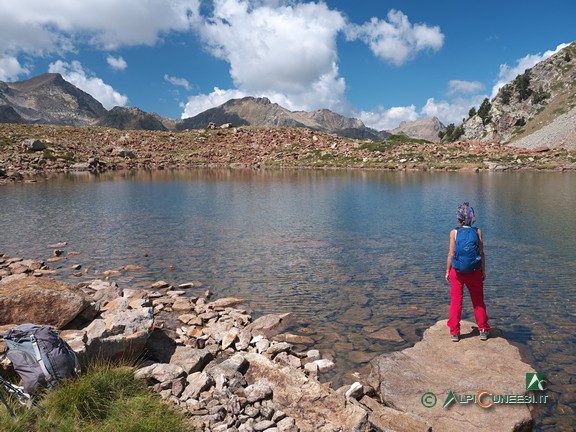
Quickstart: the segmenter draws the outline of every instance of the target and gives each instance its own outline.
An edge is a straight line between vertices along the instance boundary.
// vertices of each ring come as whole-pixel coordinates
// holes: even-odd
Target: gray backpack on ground
[[[31,324],[22,324],[7,331],[3,337],[6,342],[7,348],[6,355],[23,382],[24,391],[29,394],[34,394],[42,387],[49,388],[53,387],[64,379],[74,377],[79,371],[79,365],[77,356],[70,346],[60,337],[58,332],[55,328]]]

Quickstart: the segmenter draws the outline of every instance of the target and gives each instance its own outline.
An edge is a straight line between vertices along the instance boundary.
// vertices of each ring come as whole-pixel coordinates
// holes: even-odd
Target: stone
[[[235,341],[240,331],[237,327],[232,327],[224,336],[222,339],[222,350],[224,350],[231,346]]]
[[[253,428],[256,432],[269,430],[271,428],[275,426],[274,422],[270,420],[264,420],[254,424]]]
[[[296,426],[294,418],[288,417],[286,417],[281,420],[277,422],[277,427],[279,431],[280,432],[296,432],[299,430]]]
[[[291,349],[291,345],[285,342],[281,342],[279,343],[274,343],[272,344],[267,348],[265,352],[273,357],[282,352],[289,352]]]
[[[212,309],[217,310],[223,310],[229,307],[246,302],[246,299],[240,298],[235,298],[231,297],[229,298],[225,298],[219,299],[214,301],[209,304]]]
[[[370,333],[369,332],[368,337],[377,339],[381,340],[385,340],[400,343],[405,342],[403,338],[400,335],[397,329],[393,327],[385,327],[381,329]]]
[[[312,363],[316,364],[318,371],[323,372],[333,369],[335,366],[334,362],[328,359],[320,359],[312,362]]]
[[[267,382],[261,381],[260,381],[248,386],[244,389],[244,393],[249,403],[253,403],[265,399],[272,397],[273,392],[273,388]]]
[[[217,375],[223,375],[226,379],[230,379],[234,377],[237,372],[243,373],[248,365],[248,362],[242,354],[236,354],[231,357],[225,360],[218,364],[208,367],[206,371],[214,377]]]
[[[85,294],[69,285],[49,278],[38,278],[29,276],[16,280],[8,281],[2,280],[0,286],[0,324],[15,324],[32,323],[52,326],[61,329],[73,320],[85,309],[90,306],[90,300]]]
[[[198,349],[185,346],[176,346],[173,354],[170,359],[170,363],[180,367],[188,374],[203,370],[214,358],[211,352],[206,349]]]
[[[461,340],[457,343],[450,342],[447,320],[442,320],[426,330],[421,341],[410,348],[377,357],[370,362],[371,371],[367,383],[376,390],[384,404],[403,412],[414,414],[429,423],[434,430],[450,431],[481,431],[490,430],[507,431],[528,430],[534,422],[527,404],[500,404],[494,409],[482,409],[472,404],[453,403],[444,409],[443,405],[452,391],[456,395],[477,395],[479,391],[486,390],[495,395],[514,394],[524,395],[526,391],[525,382],[526,373],[535,372],[531,366],[523,362],[518,348],[507,341],[500,330],[492,329],[489,341],[480,341],[472,322],[461,321]],[[421,401],[428,391],[434,394],[427,397],[430,402],[436,401],[436,405],[429,407]]]
[[[311,345],[314,344],[314,340],[310,336],[299,335],[288,333],[284,333],[273,337],[273,341],[283,342],[287,342],[297,344]]]
[[[132,335],[141,331],[151,331],[154,321],[153,311],[151,307],[143,307],[145,308],[132,309],[128,309],[121,311],[117,311],[117,313],[104,319],[107,326],[110,330],[112,334]]]
[[[360,399],[363,395],[364,393],[362,384],[358,382],[354,382],[350,387],[345,393],[345,397],[348,399],[352,398],[355,399]]]
[[[282,314],[270,314],[260,317],[248,325],[245,330],[250,332],[252,336],[261,335],[270,338],[282,332],[289,327],[295,324],[295,316],[291,313],[286,313]]]
[[[22,145],[23,150],[28,151],[41,151],[46,149],[47,148],[45,144],[39,140],[35,139],[27,139],[23,140]]]
[[[164,281],[157,281],[150,286],[151,289],[165,289],[170,288],[170,284]]]
[[[189,378],[188,384],[180,397],[180,400],[197,399],[200,394],[204,391],[212,387],[215,383],[215,382],[212,376],[205,372],[199,372],[188,377]]]
[[[180,367],[173,364],[155,363],[137,370],[134,375],[135,379],[152,380],[163,383],[175,380],[186,375],[185,371]]]
[[[172,309],[176,312],[182,313],[183,312],[189,312],[194,309],[194,306],[191,304],[190,299],[184,298],[179,298],[172,304]]]

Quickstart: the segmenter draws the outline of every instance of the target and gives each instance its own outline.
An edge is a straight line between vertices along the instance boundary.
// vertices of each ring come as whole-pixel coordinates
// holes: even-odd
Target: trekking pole
[[[33,398],[22,390],[21,388],[14,385],[0,376],[0,384],[8,393],[13,393],[16,398],[22,405],[26,405],[29,409],[32,405],[43,411],[46,411],[43,407],[33,400]]]
[[[12,418],[16,418],[16,417],[13,411],[10,407],[7,401],[2,393],[2,391],[0,391],[0,400],[5,406],[9,413]]]

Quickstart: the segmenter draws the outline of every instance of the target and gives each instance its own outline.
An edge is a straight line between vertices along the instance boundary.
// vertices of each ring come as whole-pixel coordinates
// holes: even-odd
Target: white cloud
[[[472,81],[455,80],[450,80],[448,84],[449,86],[448,95],[463,94],[472,94],[477,93],[483,89],[485,85],[477,81],[471,82]]]
[[[86,44],[102,49],[114,49],[121,46],[153,45],[161,40],[164,35],[172,31],[188,31],[198,12],[200,0],[126,0],[120,1],[84,0],[80,2],[65,0],[53,0],[49,2],[42,0],[20,0],[16,2],[10,1],[0,1],[0,58],[11,61],[0,64],[0,77],[15,79],[30,72],[18,62],[19,55],[40,56],[73,52]]]
[[[413,121],[418,119],[418,114],[414,105],[402,107],[394,107],[387,109],[383,107],[378,107],[377,111],[373,111],[369,112],[363,111],[357,114],[357,117],[367,126],[380,131],[383,130],[390,130],[396,128],[403,121]]]
[[[41,40],[45,38],[44,48],[53,49],[62,43],[58,40],[63,39],[72,44],[77,41],[86,42],[96,46],[111,49],[121,46],[140,45],[153,45],[160,39],[161,35],[173,30],[184,31],[189,30],[190,22],[198,11],[199,0],[126,0],[120,1],[84,0],[77,2],[66,0],[53,0],[49,2],[42,0],[21,0],[17,2],[4,1],[0,8],[0,27],[16,23],[17,27],[33,33],[27,36],[23,30],[12,40],[16,45],[21,38],[37,47]]]
[[[179,86],[184,88],[187,90],[191,90],[192,86],[190,84],[187,79],[176,77],[170,76],[167,74],[164,75],[164,80],[176,86]]]
[[[431,49],[436,51],[443,47],[444,36],[438,26],[431,27],[424,24],[414,24],[410,23],[407,16],[400,11],[390,10],[387,15],[387,21],[373,18],[368,22],[361,25],[351,24],[347,27],[345,32],[348,40],[361,40],[369,46],[375,56],[399,66],[413,58],[421,51]]]
[[[126,105],[128,98],[116,91],[109,85],[104,83],[102,79],[94,76],[89,76],[78,61],[74,61],[67,63],[59,60],[49,65],[49,72],[54,73],[60,73],[64,79],[92,96],[100,102],[106,109],[110,109],[116,106],[122,106]]]
[[[28,69],[27,69],[20,64],[17,58],[8,56],[0,57],[0,81],[12,81],[16,80],[18,76],[29,73]]]
[[[345,19],[341,13],[330,9],[323,3],[298,3],[290,5],[276,1],[261,1],[255,4],[238,0],[216,0],[211,17],[206,17],[202,23],[196,22],[199,34],[213,55],[228,62],[232,79],[239,92],[255,96],[265,95],[271,99],[282,99],[286,101],[285,107],[289,109],[309,109],[326,108],[338,110],[346,106],[344,95],[345,81],[338,73],[336,38],[345,25]],[[213,98],[213,94],[199,96],[207,100]]]
[[[463,122],[461,120],[468,118],[468,114],[470,109],[475,106],[477,108],[479,107],[484,98],[489,96],[477,94],[466,98],[457,98],[449,102],[444,100],[437,101],[433,98],[428,99],[424,107],[420,111],[421,117],[437,117],[443,124],[447,125],[451,123],[458,125]]]
[[[500,68],[497,81],[492,90],[491,99],[497,94],[499,89],[509,82],[513,80],[519,75],[523,74],[525,70],[530,68],[539,62],[548,58],[562,49],[569,45],[564,43],[557,46],[556,50],[549,50],[541,54],[539,53],[526,56],[517,60],[515,66],[511,67],[506,64],[500,65]]]
[[[125,70],[128,66],[126,61],[121,56],[116,58],[110,55],[108,55],[106,60],[107,60],[108,65],[112,68],[118,70]]]
[[[239,90],[223,90],[215,87],[213,92],[207,95],[199,95],[190,97],[184,107],[184,111],[181,116],[182,119],[192,117],[211,108],[221,105],[231,99],[241,98],[248,95]]]

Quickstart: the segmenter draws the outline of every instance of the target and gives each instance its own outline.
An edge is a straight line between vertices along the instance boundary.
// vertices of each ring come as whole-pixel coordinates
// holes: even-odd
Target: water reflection
[[[576,229],[571,219],[576,209],[576,175],[556,173],[494,173],[478,174],[287,170],[198,170],[175,172],[167,171],[64,175],[31,185],[10,185],[0,188],[1,251],[11,254],[47,258],[52,243],[68,241],[68,251],[79,251],[80,256],[69,256],[61,272],[76,262],[92,266],[86,277],[98,277],[96,273],[130,264],[143,264],[145,271],[120,274],[120,283],[144,287],[161,278],[176,283],[200,281],[219,296],[247,297],[256,314],[293,311],[300,318],[296,331],[312,336],[318,348],[334,357],[337,367],[330,376],[337,384],[348,380],[348,373],[361,367],[375,355],[413,345],[429,325],[446,316],[449,302],[448,286],[443,278],[449,231],[455,224],[455,207],[464,200],[472,202],[485,236],[487,259],[486,301],[492,325],[504,329],[509,338],[521,345],[550,383],[552,403],[546,410],[541,427],[569,428],[574,415],[576,369],[574,365],[576,318],[572,291],[576,278],[575,251]],[[385,327],[397,328],[402,341],[384,341],[370,337],[371,331]],[[473,319],[470,302],[466,299],[464,319]]]

